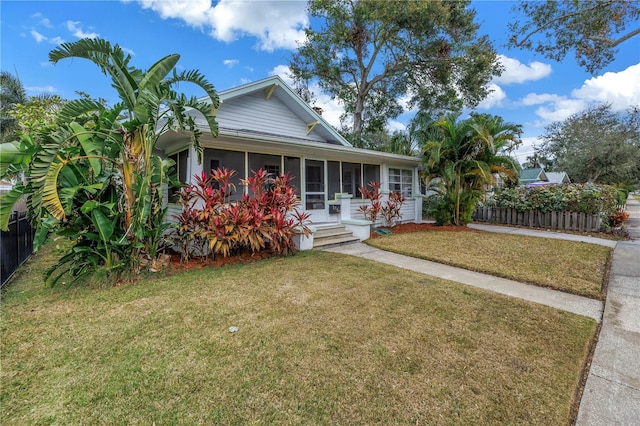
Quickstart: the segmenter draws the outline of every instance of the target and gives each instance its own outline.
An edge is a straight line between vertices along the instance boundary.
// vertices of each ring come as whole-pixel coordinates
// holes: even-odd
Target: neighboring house
[[[519,180],[521,184],[527,184],[535,182],[548,182],[549,180],[543,168],[536,168],[532,169],[526,169],[522,170]]]
[[[547,176],[548,182],[558,185],[561,185],[567,183],[571,183],[571,182],[566,172],[545,172],[546,176]]]
[[[203,164],[198,164],[190,135],[169,131],[159,137],[156,147],[176,161],[179,179],[186,183],[193,179],[194,174],[222,167],[237,170],[235,182],[238,191],[234,198],[239,199],[243,192],[239,180],[260,169],[273,173],[289,173],[294,176],[293,183],[298,190],[301,208],[310,213],[313,224],[346,223],[365,219],[358,206],[369,202],[363,199],[358,188],[371,181],[382,181],[384,191],[402,191],[407,199],[401,211],[403,222],[421,222],[422,200],[419,189],[418,169],[420,158],[355,148],[324,120],[320,114],[305,102],[277,76],[269,78],[220,92],[221,104],[217,112],[219,134],[217,138],[210,137],[205,119],[196,120],[203,133],[201,143],[204,148]],[[170,204],[169,216],[178,213],[180,206]]]

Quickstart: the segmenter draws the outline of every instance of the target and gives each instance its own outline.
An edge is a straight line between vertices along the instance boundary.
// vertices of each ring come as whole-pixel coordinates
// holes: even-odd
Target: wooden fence
[[[562,211],[548,212],[542,212],[538,210],[519,211],[511,208],[485,207],[477,207],[474,212],[473,217],[474,221],[542,228],[548,229],[565,230],[588,232],[599,231],[601,223],[599,214],[589,214],[583,213]]]

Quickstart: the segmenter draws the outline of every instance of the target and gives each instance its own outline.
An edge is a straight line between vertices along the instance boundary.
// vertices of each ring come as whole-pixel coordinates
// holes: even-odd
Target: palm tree
[[[423,177],[427,186],[437,183],[442,189],[444,200],[436,219],[440,225],[464,225],[470,222],[475,204],[484,190],[484,185],[494,182],[494,172],[515,180],[517,176],[517,164],[512,158],[505,154],[518,142],[519,126],[504,122],[501,118],[482,115],[475,115],[466,120],[458,120],[459,115],[450,115],[437,121],[433,126],[437,133],[427,140],[424,147]]]
[[[520,167],[513,155],[514,150],[521,144],[520,138],[523,131],[521,125],[509,122],[505,122],[503,118],[498,116],[486,114],[472,114],[471,118],[474,131],[476,137],[483,141],[484,150],[481,158],[488,166],[493,176],[500,176],[501,180],[506,180],[513,184],[517,183]]]
[[[15,139],[17,126],[14,118],[7,113],[11,109],[17,104],[23,104],[28,99],[24,88],[19,78],[6,71],[0,71],[0,143],[11,141]]]

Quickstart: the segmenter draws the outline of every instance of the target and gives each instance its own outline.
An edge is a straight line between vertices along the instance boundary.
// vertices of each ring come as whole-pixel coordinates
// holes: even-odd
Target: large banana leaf
[[[13,211],[14,206],[18,201],[25,193],[24,190],[25,188],[20,182],[9,191],[4,193],[0,197],[0,230],[4,231],[8,231],[8,223],[11,215]]]
[[[22,149],[21,148],[21,143],[17,141],[0,144],[0,179],[6,177],[13,172],[11,166],[22,165],[28,164],[31,158],[31,154]]]
[[[49,60],[55,64],[62,59],[75,57],[87,59],[99,66],[103,73],[112,77],[112,85],[130,110],[134,109],[136,98],[134,89],[137,85],[129,72],[128,63],[130,59],[130,55],[125,55],[123,50],[117,45],[113,46],[108,41],[101,39],[83,39],[75,42],[67,43],[63,43],[49,53]]]
[[[71,122],[78,117],[84,115],[94,112],[102,112],[106,109],[100,102],[95,100],[82,98],[83,99],[77,99],[66,103],[60,111],[58,116],[61,123]]]
[[[104,244],[107,245],[109,240],[114,232],[114,226],[104,214],[100,209],[95,209],[91,211],[92,222],[95,225]]]
[[[60,199],[57,186],[58,184],[58,177],[60,172],[67,162],[57,155],[56,161],[52,162],[48,170],[42,190],[42,201],[43,205],[49,212],[52,216],[59,220],[63,220],[66,216],[62,203]]]
[[[99,146],[93,140],[93,133],[87,130],[82,126],[76,122],[71,122],[70,125],[82,147],[87,156],[92,169],[95,176],[99,175],[101,172],[101,161],[98,157],[100,153],[99,150]]]

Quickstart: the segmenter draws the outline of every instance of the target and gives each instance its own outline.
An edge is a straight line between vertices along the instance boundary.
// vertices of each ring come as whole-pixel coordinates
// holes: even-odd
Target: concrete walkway
[[[640,202],[630,197],[626,206],[631,218],[624,223],[633,240],[620,242],[585,236],[546,231],[478,224],[468,225],[472,228],[485,231],[570,240],[602,245],[614,248],[606,305],[599,301],[466,270],[384,251],[361,243],[327,249],[328,251],[352,255],[485,289],[589,317],[603,323],[581,402],[576,424],[581,426],[608,425],[640,425]]]
[[[576,424],[588,426],[597,425],[640,425],[640,203],[630,196],[626,206],[631,218],[624,223],[634,241],[619,242],[614,251],[605,310],[601,330],[583,395]]]
[[[357,243],[325,249],[327,251],[352,255],[445,279],[485,289],[499,293],[533,302],[542,304],[592,318],[600,323],[603,311],[603,303],[597,300],[518,282],[481,273],[475,272],[438,263],[398,254],[375,248],[362,243]]]

